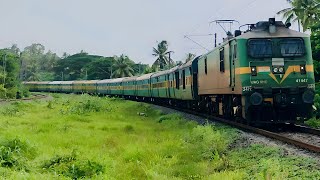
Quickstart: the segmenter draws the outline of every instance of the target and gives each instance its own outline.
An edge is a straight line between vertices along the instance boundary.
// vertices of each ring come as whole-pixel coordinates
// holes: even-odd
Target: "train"
[[[263,124],[294,123],[299,120],[303,120],[310,117],[312,113],[315,94],[315,81],[310,39],[309,35],[290,29],[290,24],[286,24],[271,17],[268,21],[263,21],[249,25],[247,30],[243,31],[237,30],[233,34],[229,32],[227,37],[211,51],[181,65],[170,69],[144,75],[131,77],[113,79],[74,81],[48,81],[44,82],[36,81],[23,83],[32,91],[71,93],[86,93],[121,97],[133,100],[163,104],[205,112],[209,114],[228,118],[246,123]]]

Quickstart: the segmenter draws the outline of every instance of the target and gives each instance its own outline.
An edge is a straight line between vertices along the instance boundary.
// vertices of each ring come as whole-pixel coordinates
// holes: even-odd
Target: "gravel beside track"
[[[261,135],[240,130],[238,130],[239,134],[239,138],[235,144],[232,146],[237,147],[246,147],[252,144],[262,144],[268,146],[279,148],[284,150],[285,155],[293,155],[311,158],[317,160],[320,164],[320,158],[319,154],[311,152],[298,148],[294,146],[280,141],[265,137]],[[163,113],[168,114],[175,113],[179,114],[186,119],[198,122],[200,124],[204,124],[208,121],[205,118],[201,117],[191,114],[164,107],[156,105],[150,105],[159,111],[160,109]],[[310,142],[314,142],[318,143],[314,145],[320,145],[320,138],[315,135],[305,134],[309,136],[308,140],[306,142],[306,136],[302,136],[301,133],[293,133],[287,135],[291,137],[298,140],[301,140],[308,143]],[[211,121],[208,122],[211,124],[220,124],[222,123]],[[310,137],[311,136],[316,136],[314,137]]]
[[[320,136],[311,134],[295,132],[282,132],[284,133],[280,133],[280,134],[285,136],[288,137],[301,141],[308,143],[313,145],[320,146]]]

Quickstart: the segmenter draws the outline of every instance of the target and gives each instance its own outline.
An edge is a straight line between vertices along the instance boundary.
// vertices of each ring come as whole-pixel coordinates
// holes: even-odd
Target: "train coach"
[[[289,29],[289,25],[285,25],[271,17],[268,21],[262,21],[251,25],[247,31],[243,32],[236,30],[233,36],[229,31],[227,38],[218,46],[211,51],[196,58],[180,66],[167,70],[135,77],[101,80],[59,82],[61,87],[59,91],[63,92],[84,93],[92,93],[116,96],[148,102],[153,102],[203,111],[216,115],[242,120],[248,123],[293,123],[298,119],[308,118],[311,114],[314,97],[314,90],[315,86],[310,39],[308,35]],[[51,82],[24,82],[33,91],[49,91],[48,86]],[[68,84],[69,90],[61,88]]]

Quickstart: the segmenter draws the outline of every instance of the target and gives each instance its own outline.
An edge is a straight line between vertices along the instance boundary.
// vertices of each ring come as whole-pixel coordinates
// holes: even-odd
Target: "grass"
[[[289,178],[302,179],[316,179],[320,178],[319,166],[315,161],[301,157],[287,156],[284,150],[260,145],[252,145],[243,147],[235,145],[239,137],[237,130],[228,127],[216,125],[199,126],[194,122],[185,120],[177,114],[170,114],[166,115],[146,104],[121,100],[122,99],[92,97],[85,95],[60,95],[54,94],[54,99],[50,101],[18,102],[8,105],[1,106],[0,127],[0,175],[2,179],[144,179],[284,179]]]

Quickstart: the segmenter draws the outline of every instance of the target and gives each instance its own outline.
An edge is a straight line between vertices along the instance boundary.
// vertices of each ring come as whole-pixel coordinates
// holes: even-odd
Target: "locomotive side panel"
[[[215,49],[211,52],[201,57],[198,62],[198,85],[199,95],[209,95],[230,94],[234,94],[233,90],[231,86],[230,69],[230,48],[228,43],[224,43],[221,47]]]

